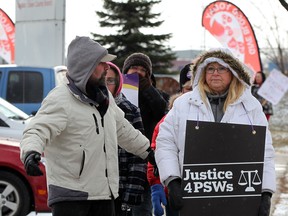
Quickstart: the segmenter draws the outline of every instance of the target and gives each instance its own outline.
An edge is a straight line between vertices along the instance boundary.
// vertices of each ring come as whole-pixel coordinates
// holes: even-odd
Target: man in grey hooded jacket
[[[20,146],[21,150],[21,157],[28,175],[37,176],[43,174],[38,165],[43,152],[46,160],[47,183],[49,192],[48,197],[48,204],[51,208],[54,216],[114,215],[114,206],[113,201],[118,195],[119,179],[117,147],[117,143],[125,150],[155,163],[154,154],[150,149],[149,140],[137,130],[124,118],[124,114],[118,107],[105,85],[105,76],[110,66],[105,62],[114,60],[116,56],[109,54],[107,50],[99,44],[88,37],[77,37],[69,44],[67,59],[67,81],[53,89],[44,100],[40,109],[25,130]]]

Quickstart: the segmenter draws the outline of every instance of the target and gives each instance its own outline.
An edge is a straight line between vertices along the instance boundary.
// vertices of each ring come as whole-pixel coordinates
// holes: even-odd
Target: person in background
[[[156,83],[155,78],[152,72],[152,64],[150,58],[146,55],[142,53],[132,53],[124,62],[122,72],[124,74],[130,74],[137,73],[139,76],[139,106],[142,119],[144,127],[145,135],[151,142],[154,129],[156,125],[167,112],[168,108],[168,104],[169,96],[156,88]],[[144,202],[140,206],[133,209],[133,215],[150,216],[152,215],[152,211],[151,194],[150,187],[146,178],[145,192],[144,197]]]
[[[258,91],[259,89],[262,85],[266,79],[266,78],[265,74],[261,71],[260,71],[256,73],[255,77],[254,82],[251,89],[252,93],[252,95],[256,97],[257,99],[261,104],[264,112],[268,121],[273,113],[273,108],[272,103],[266,100],[258,94]]]
[[[265,151],[261,202],[258,216],[268,216],[270,211],[271,197],[276,189],[276,181],[274,157],[275,157],[272,142],[271,134],[268,127],[268,122],[257,99],[251,95],[251,86],[249,73],[244,68],[242,64],[228,50],[216,49],[203,53],[197,60],[193,68],[193,90],[185,94],[178,98],[160,126],[159,133],[156,140],[157,146],[155,153],[156,163],[158,167],[160,179],[163,184],[168,187],[168,195],[171,208],[175,210],[179,210],[183,207],[183,203],[181,189],[181,182],[186,132],[186,124],[187,120],[226,123],[233,123],[249,125],[260,125],[266,127]]]
[[[44,152],[48,189],[48,204],[52,209],[53,216],[87,216],[92,215],[111,216],[115,215],[114,199],[118,197],[119,181],[117,143],[126,150],[154,163],[154,154],[151,150],[149,140],[131,125],[124,117],[124,113],[116,104],[111,94],[107,89],[105,79],[109,66],[106,62],[114,60],[116,56],[109,54],[107,50],[98,43],[88,37],[77,37],[69,44],[67,58],[67,80],[52,90],[44,100],[36,115],[25,128],[23,137],[20,143],[21,159],[28,175],[35,176],[43,175],[38,165]]]
[[[140,205],[143,201],[143,196],[146,179],[147,164],[146,161],[126,151],[119,146],[118,149],[119,173],[119,197],[115,200],[115,204],[116,216],[127,216],[132,215],[132,211],[135,206]],[[121,71],[116,65],[110,62],[106,62],[110,67],[107,72],[106,79],[106,84],[108,89],[112,94],[118,107],[125,113],[125,117],[133,126],[144,134],[144,129],[140,113],[140,109],[134,105],[121,93],[123,80]]]
[[[192,71],[194,63],[190,63],[188,64],[187,64],[181,69],[179,79],[180,88],[180,92],[185,93],[191,91],[192,89],[191,79],[192,75]]]
[[[164,210],[162,206],[163,205],[165,206],[165,210],[166,216],[177,216],[178,212],[170,208],[169,202],[167,202],[168,192],[166,187],[164,188],[160,181],[159,174],[156,166],[151,165],[153,164],[148,163],[147,177],[151,188],[152,203],[155,216],[160,216],[164,214]],[[179,86],[181,92],[171,96],[169,102],[169,111],[173,106],[174,101],[183,94],[188,92],[192,90],[192,80],[191,82],[192,75],[193,63],[189,63],[182,68],[180,72]],[[155,128],[152,138],[151,147],[154,151],[156,148],[156,139],[159,132],[159,128],[160,124],[165,120],[165,115],[158,123]]]

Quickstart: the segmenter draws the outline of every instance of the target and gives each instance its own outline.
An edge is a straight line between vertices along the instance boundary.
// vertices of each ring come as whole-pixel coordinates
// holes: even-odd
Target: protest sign
[[[180,212],[181,216],[195,215],[208,216],[217,215],[226,216],[257,216],[261,198],[262,181],[264,157],[265,137],[266,128],[263,126],[256,126],[236,124],[205,122],[187,121],[185,148],[182,179],[182,189],[184,205]]]
[[[262,97],[273,104],[274,105],[278,104],[278,103],[284,95],[288,89],[288,77],[287,77],[279,71],[275,69],[273,69],[270,73],[270,74],[263,84],[262,84],[257,93]]]
[[[129,101],[133,104],[138,107],[138,99],[139,81],[139,77],[137,73],[132,73],[134,74],[123,74],[123,80],[122,91],[121,91]]]

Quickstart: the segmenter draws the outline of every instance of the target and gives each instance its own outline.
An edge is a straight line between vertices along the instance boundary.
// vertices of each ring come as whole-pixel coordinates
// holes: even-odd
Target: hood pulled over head
[[[67,62],[68,75],[73,81],[77,88],[78,88],[85,94],[87,94],[86,89],[86,85],[89,78],[94,71],[97,65],[101,62],[106,62],[111,61],[117,57],[108,53],[107,49],[103,47],[98,43],[88,37],[82,36],[76,36],[76,38],[70,43],[68,47]]]
[[[209,63],[216,62],[229,69],[235,77],[247,87],[251,86],[251,72],[249,71],[247,66],[246,66],[242,63],[227,49],[217,48],[219,49],[214,49],[206,52],[200,56],[199,57],[195,63],[193,70],[193,75],[194,79],[193,84],[193,89],[197,86],[202,73],[204,72],[204,70]]]

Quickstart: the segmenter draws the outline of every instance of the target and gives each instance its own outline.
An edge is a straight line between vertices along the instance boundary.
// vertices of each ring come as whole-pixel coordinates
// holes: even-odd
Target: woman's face
[[[145,77],[148,72],[144,67],[140,66],[132,66],[128,69],[127,74],[139,73],[138,74],[139,76],[144,77]]]
[[[108,89],[112,94],[114,96],[116,88],[116,75],[114,71],[110,68],[107,70],[106,79],[106,84]]]
[[[229,69],[223,66],[216,62],[215,62],[208,64],[205,69],[205,76],[206,82],[210,89],[212,89],[215,93],[220,94],[224,94],[229,87],[229,86],[232,80],[232,76],[233,76]]]
[[[255,78],[255,82],[258,84],[262,84],[263,81],[262,76],[260,73],[256,73]]]

